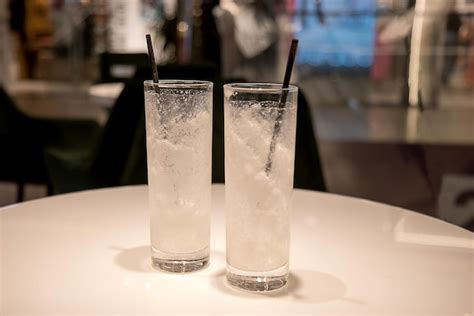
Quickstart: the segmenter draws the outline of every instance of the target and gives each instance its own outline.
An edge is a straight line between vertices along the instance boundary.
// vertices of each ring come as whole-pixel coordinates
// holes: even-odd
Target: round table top
[[[150,313],[217,314],[229,313],[244,314],[315,314],[328,313],[340,315],[390,314],[395,315],[470,315],[473,311],[473,240],[470,232],[438,220],[395,207],[353,198],[301,190],[294,190],[289,284],[280,291],[264,294],[246,292],[230,287],[225,279],[224,186],[213,185],[211,264],[200,272],[177,275],[155,271],[151,268],[149,256],[149,236],[146,185],[97,190],[57,196],[0,208],[1,259],[0,264],[0,315],[63,314],[146,314]]]

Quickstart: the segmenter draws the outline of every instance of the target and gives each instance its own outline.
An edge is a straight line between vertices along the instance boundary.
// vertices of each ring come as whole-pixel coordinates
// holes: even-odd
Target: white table
[[[12,82],[6,86],[6,90],[16,103],[20,110],[29,116],[36,118],[47,119],[71,119],[94,120],[103,125],[108,117],[108,113],[103,109],[102,100],[91,97],[88,93],[88,88],[86,84],[76,84],[69,82],[63,82],[30,80]]]
[[[446,223],[402,209],[358,199],[299,190],[294,192],[294,204],[289,285],[281,291],[271,294],[252,294],[229,287],[225,280],[224,187],[216,184],[213,188],[211,263],[207,269],[192,274],[176,275],[157,272],[150,267],[147,204],[147,190],[145,186],[127,187],[90,191],[47,198],[6,207],[0,210],[1,264],[0,315],[53,315],[80,314],[93,315],[161,313],[203,314],[210,313],[262,314],[365,315],[473,315],[473,242],[471,233]]]
[[[107,108],[111,108],[123,90],[125,86],[125,84],[121,82],[115,83],[108,83],[96,84],[89,87],[88,92],[89,96],[93,97],[96,102],[101,106]]]

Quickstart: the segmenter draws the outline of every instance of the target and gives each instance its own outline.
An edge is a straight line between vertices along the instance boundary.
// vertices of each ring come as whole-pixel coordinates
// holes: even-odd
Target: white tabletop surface
[[[89,95],[97,99],[97,104],[104,107],[109,108],[113,106],[115,101],[119,96],[122,91],[123,91],[125,84],[121,82],[117,82],[115,83],[108,83],[96,84],[89,87],[88,91]]]
[[[473,315],[473,235],[469,232],[441,221],[398,208],[358,199],[295,189],[293,216],[289,284],[281,291],[271,294],[253,294],[230,288],[225,279],[224,186],[214,185],[213,192],[211,263],[204,271],[183,275],[175,275],[154,271],[150,266],[147,203],[147,188],[143,186],[96,190],[47,198],[6,207],[0,209],[0,285],[0,315],[41,315],[182,314],[245,314],[378,315]]]

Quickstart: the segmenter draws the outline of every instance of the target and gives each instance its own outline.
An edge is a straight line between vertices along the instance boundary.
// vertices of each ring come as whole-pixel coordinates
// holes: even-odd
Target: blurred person
[[[214,17],[219,35],[220,41],[221,62],[220,67],[220,73],[224,78],[228,78],[232,76],[238,63],[238,60],[240,57],[235,39],[234,32],[234,23],[233,16],[229,8],[226,8],[221,5],[214,7],[212,12]]]
[[[260,78],[259,80],[267,80],[274,79],[277,54],[277,46],[279,34],[276,19],[276,8],[279,7],[281,0],[221,0],[220,5],[214,8],[213,12],[222,43],[222,74],[226,77],[243,77],[249,80]]]
[[[322,0],[315,0],[316,2],[316,15],[321,25],[324,25],[326,22],[326,20],[322,5]]]
[[[462,23],[459,13],[453,10],[447,16],[446,32],[444,44],[445,48],[444,61],[441,80],[443,85],[449,84],[449,79],[456,65],[457,59],[457,53],[456,49],[459,43],[459,34]]]
[[[28,77],[27,73],[28,73],[27,59],[27,44],[26,46],[27,39],[25,27],[25,14],[26,16],[25,1],[27,0],[9,0],[10,29],[14,35],[15,46],[16,46],[18,51],[17,55],[19,60],[18,60],[20,67],[20,77],[23,78]]]
[[[375,80],[381,81],[391,78],[392,72],[402,77],[401,96],[400,104],[404,105],[408,105],[409,88],[408,84],[410,57],[411,38],[413,25],[414,21],[416,0],[410,0],[405,3],[397,2],[392,4],[392,9],[404,13],[387,16],[382,15],[378,20],[378,25],[376,26],[374,56],[374,60],[371,71],[371,77]],[[404,54],[399,55],[394,53],[397,46],[403,48]]]
[[[419,106],[420,108],[437,106],[442,74],[442,57],[445,53],[445,49],[444,45],[447,17],[448,13],[453,11],[456,1],[454,0],[433,1],[429,0],[417,0],[415,6],[415,15],[411,39],[410,53],[409,76],[408,82],[409,86],[409,95],[408,97],[410,106]]]
[[[388,40],[382,36],[386,33],[386,25],[392,21],[389,19],[384,19],[384,15],[378,19],[376,26],[375,34],[374,51],[374,57],[371,69],[371,79],[378,81],[382,81],[390,79],[392,71],[393,54],[394,46],[394,42],[399,38],[395,39],[389,38]]]
[[[16,34],[15,39],[19,51],[20,67],[20,77],[30,79],[34,77],[38,57],[38,53],[41,48],[48,45],[52,32],[52,28],[49,15],[49,0],[9,0],[10,20],[10,29]]]
[[[140,7],[140,16],[143,21],[145,25],[146,32],[151,34],[151,35],[154,40],[154,45],[156,45],[157,40],[161,40],[161,38],[157,38],[159,31],[163,25],[166,16],[165,11],[165,4],[170,1],[156,0],[141,0]]]
[[[470,87],[474,87],[474,19],[471,19],[462,26],[461,35],[462,40],[468,45],[466,60],[467,65],[465,73],[465,83]]]
[[[51,17],[52,17],[52,22],[54,26],[53,38],[55,50],[57,55],[62,56],[66,56],[67,54],[73,38],[73,31],[71,17],[72,13],[65,4],[65,0],[54,0],[52,5],[53,9]]]
[[[412,29],[411,27],[409,35],[405,37],[404,42],[405,52],[406,50],[405,62],[403,70],[403,78],[404,82],[403,83],[402,98],[401,100],[403,105],[410,106],[409,97],[410,89],[409,78],[411,54],[411,43]],[[413,25],[415,13],[416,0],[408,0],[408,11],[413,11],[412,25]]]
[[[193,25],[193,62],[198,63],[211,63],[216,65],[217,69],[219,69],[221,60],[220,51],[220,39],[219,35],[213,14],[213,8],[219,5],[219,0],[200,0],[194,2],[193,17],[194,18]]]
[[[162,22],[158,37],[163,39],[163,43],[161,49],[159,49],[160,55],[157,62],[160,63],[171,63],[176,62],[177,58],[177,50],[178,38],[177,34],[178,20],[178,0],[169,0],[163,1],[162,8],[163,15],[162,18]]]

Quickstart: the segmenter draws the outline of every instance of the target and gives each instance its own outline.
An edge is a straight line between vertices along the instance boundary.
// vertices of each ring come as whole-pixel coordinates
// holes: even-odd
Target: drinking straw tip
[[[155,59],[152,42],[150,34],[146,34],[146,39],[147,43],[148,53],[150,65],[152,69],[152,76],[154,84],[159,82],[159,78],[156,64]]]
[[[292,39],[291,46],[287,62],[284,80],[283,84],[283,88],[288,88],[289,86],[290,81],[294,62],[295,61],[298,43],[298,39]]]

